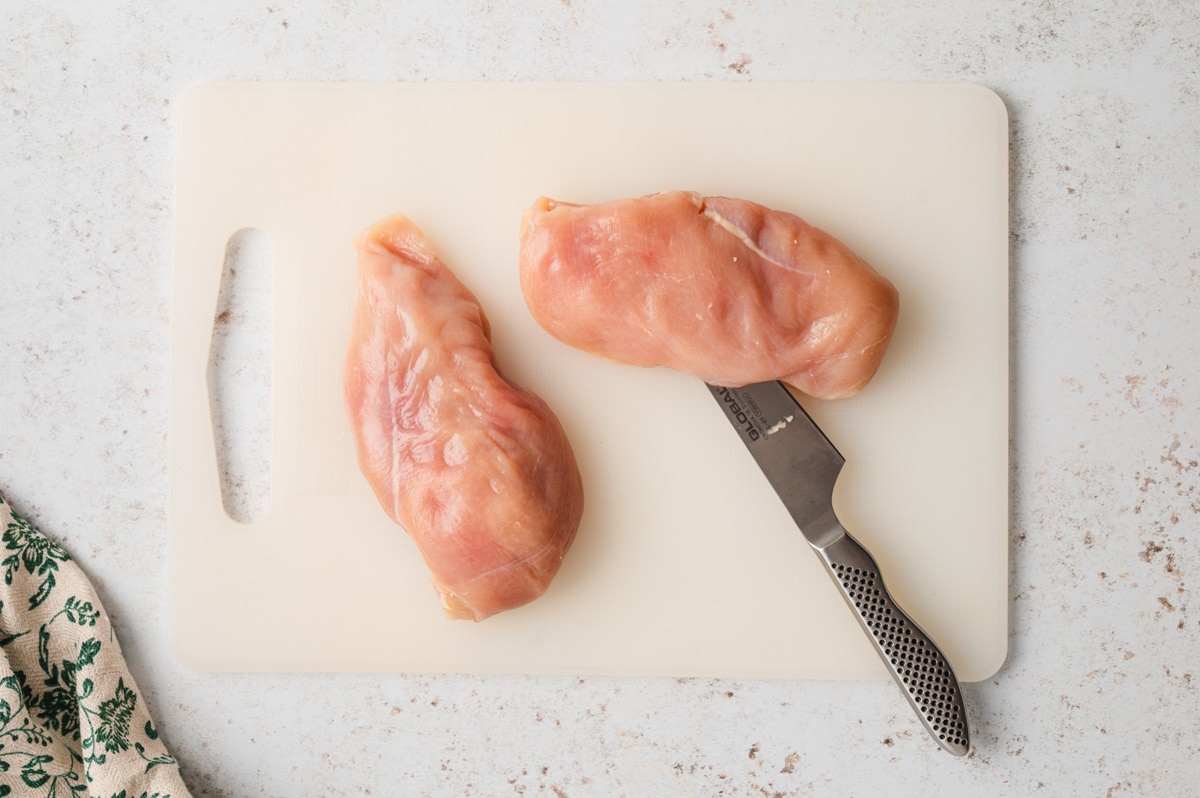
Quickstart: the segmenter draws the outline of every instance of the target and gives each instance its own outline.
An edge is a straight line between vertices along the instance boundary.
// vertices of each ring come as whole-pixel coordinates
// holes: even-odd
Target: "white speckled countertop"
[[[657,4],[545,0],[525,3],[217,2],[206,3],[0,4],[0,360],[0,494],[78,558],[101,594],[159,728],[196,796],[411,795],[683,796],[1022,795],[1193,796],[1200,769],[1195,730],[1200,713],[1200,619],[1192,608],[1200,513],[1200,331],[1200,8],[1162,0],[1092,9],[1076,3],[936,3],[744,1]],[[166,648],[166,446],[174,104],[185,87],[209,79],[449,81],[606,80],[971,81],[999,92],[1011,116],[1012,506],[1010,657],[995,678],[965,687],[976,746],[967,760],[952,759],[932,746],[891,683],[367,675],[198,674],[179,667]]]

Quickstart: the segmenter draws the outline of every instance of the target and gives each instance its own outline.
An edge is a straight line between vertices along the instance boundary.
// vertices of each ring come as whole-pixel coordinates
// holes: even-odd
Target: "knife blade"
[[[967,718],[957,678],[942,651],[892,599],[874,559],[843,527],[832,506],[833,488],[846,460],[782,382],[768,381],[734,389],[706,384],[808,542],[818,554],[842,596],[925,728],[943,749],[959,757],[966,754],[970,746]]]

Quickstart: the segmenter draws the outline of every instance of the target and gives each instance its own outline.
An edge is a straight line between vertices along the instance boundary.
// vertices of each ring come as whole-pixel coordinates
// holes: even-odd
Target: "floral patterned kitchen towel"
[[[163,745],[126,664],[108,619],[89,580],[65,550],[24,520],[0,496],[0,567],[4,581],[0,594],[0,796],[45,796],[49,798],[184,798],[189,796],[176,762]]]

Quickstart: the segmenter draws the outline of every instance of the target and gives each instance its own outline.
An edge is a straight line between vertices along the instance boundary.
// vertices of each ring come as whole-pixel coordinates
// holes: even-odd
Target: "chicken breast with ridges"
[[[583,507],[582,481],[569,443],[557,418],[540,398],[506,381],[498,371],[490,342],[488,322],[476,298],[439,260],[417,226],[399,214],[376,224],[358,236],[358,286],[344,376],[344,395],[360,466],[386,513],[410,534],[429,568],[447,617],[478,620],[529,602],[545,591],[575,537]]]
[[[835,238],[792,214],[743,200],[675,191],[587,206],[540,198],[523,216],[520,235],[520,283],[531,314],[551,334],[570,345],[608,359],[643,366],[662,365],[688,372],[716,385],[738,386],[777,378],[816,398],[829,399],[852,395],[868,383],[880,365],[898,318],[898,293],[893,285]]]

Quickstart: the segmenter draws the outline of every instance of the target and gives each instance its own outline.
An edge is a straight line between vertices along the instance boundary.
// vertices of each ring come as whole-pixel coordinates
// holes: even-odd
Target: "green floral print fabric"
[[[166,751],[128,670],[111,625],[90,582],[64,549],[23,519],[0,496],[0,570],[3,574],[0,604],[0,796],[44,796],[48,798],[188,798],[175,758]]]

